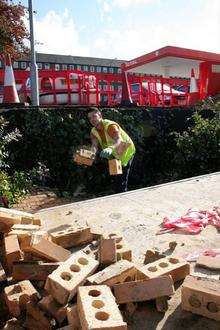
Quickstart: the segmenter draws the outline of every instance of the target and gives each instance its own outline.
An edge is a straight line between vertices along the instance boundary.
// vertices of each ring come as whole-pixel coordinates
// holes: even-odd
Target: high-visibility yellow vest
[[[112,154],[115,158],[120,160],[122,164],[122,166],[126,166],[129,161],[136,151],[135,146],[132,140],[124,130],[115,122],[110,120],[105,119],[102,121],[104,128],[104,132],[106,139],[106,143],[102,140],[99,134],[97,129],[94,127],[92,128],[91,132],[97,139],[102,149],[109,147],[111,147],[114,142],[114,140],[109,136],[108,131],[108,127],[111,125],[116,125],[119,129],[121,139],[123,142],[127,142],[131,145],[126,149],[122,155],[118,155],[114,147],[113,150]]]

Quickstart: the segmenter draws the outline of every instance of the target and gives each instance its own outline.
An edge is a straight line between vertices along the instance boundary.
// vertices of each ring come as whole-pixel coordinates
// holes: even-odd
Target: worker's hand
[[[109,158],[111,156],[112,152],[112,148],[110,147],[103,149],[100,153],[100,157],[103,158]]]

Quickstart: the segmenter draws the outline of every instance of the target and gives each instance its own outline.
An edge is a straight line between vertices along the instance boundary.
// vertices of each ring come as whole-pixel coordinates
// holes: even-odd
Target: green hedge
[[[73,194],[78,188],[83,189],[90,195],[96,195],[110,191],[111,187],[111,178],[108,174],[106,162],[97,161],[93,167],[82,167],[72,162],[73,155],[76,149],[80,146],[91,144],[89,136],[91,127],[87,119],[86,109],[68,108],[60,108],[44,109],[31,108],[12,110],[2,114],[9,121],[8,131],[18,128],[22,136],[18,141],[12,142],[8,148],[9,155],[8,160],[8,171],[10,175],[15,171],[28,171],[39,168],[39,164],[50,171],[44,176],[44,183],[58,189],[60,194]],[[196,175],[194,162],[193,171],[189,171],[189,162],[193,156],[193,150],[188,158],[182,157],[187,147],[184,130],[194,126],[193,109],[159,109],[131,108],[129,109],[102,109],[103,116],[119,123],[128,133],[134,141],[137,151],[134,163],[132,175],[130,179],[130,188],[133,189],[183,178],[190,175]],[[210,167],[206,162],[198,174],[219,170],[219,161]],[[173,134],[175,132],[180,135]]]

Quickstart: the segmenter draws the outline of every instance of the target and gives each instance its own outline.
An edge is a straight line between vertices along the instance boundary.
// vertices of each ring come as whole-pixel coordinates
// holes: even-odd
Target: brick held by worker
[[[113,121],[103,118],[101,111],[95,107],[91,107],[88,112],[88,117],[89,121],[93,127],[90,134],[92,145],[92,150],[97,154],[100,150],[99,154],[100,158],[113,159],[117,159],[121,161],[122,169],[122,174],[113,176],[115,193],[127,191],[128,187],[128,180],[130,173],[132,163],[134,158],[135,152],[135,146],[132,140],[126,132],[121,128],[119,124]]]

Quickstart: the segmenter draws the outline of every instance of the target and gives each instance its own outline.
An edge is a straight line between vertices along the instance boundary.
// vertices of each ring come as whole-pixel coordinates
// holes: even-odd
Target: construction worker
[[[88,118],[90,122],[93,127],[90,134],[92,145],[92,149],[96,154],[99,149],[101,149],[100,153],[100,157],[109,159],[114,158],[121,160],[122,166],[123,174],[114,176],[114,189],[116,193],[121,192],[127,191],[128,183],[128,179],[131,167],[135,152],[135,146],[133,142],[126,132],[115,122],[107,119],[103,119],[102,114],[99,109],[95,107],[91,107],[88,113]]]

